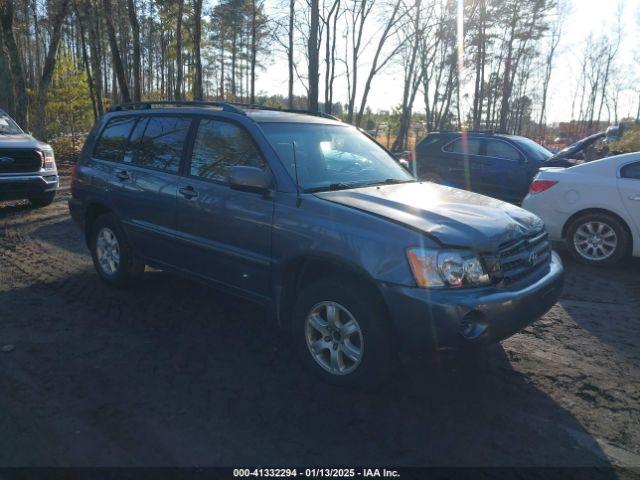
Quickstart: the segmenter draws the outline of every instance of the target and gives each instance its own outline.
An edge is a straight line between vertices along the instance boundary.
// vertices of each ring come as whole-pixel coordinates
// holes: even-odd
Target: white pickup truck
[[[59,183],[59,179],[53,151],[50,145],[37,140],[22,130],[14,120],[4,111],[0,110],[0,201],[11,200],[28,199],[34,206],[39,207],[47,206],[53,202]]]

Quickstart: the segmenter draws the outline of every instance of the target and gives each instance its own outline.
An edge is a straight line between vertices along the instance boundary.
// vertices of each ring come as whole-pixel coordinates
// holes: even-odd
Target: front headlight
[[[422,288],[442,287],[447,286],[452,287],[475,286],[490,284],[490,277],[484,270],[480,261],[472,252],[464,251],[427,249],[416,247],[407,250],[407,257],[417,284]]]
[[[42,150],[43,158],[44,158],[43,163],[43,169],[51,171],[56,170],[56,166],[54,153],[52,149],[44,149],[46,150]]]

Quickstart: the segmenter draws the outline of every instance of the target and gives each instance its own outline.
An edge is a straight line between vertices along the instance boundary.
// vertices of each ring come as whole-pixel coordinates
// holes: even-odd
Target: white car
[[[612,265],[630,253],[634,256],[640,256],[640,152],[610,157],[568,168],[542,168],[532,182],[529,192],[521,206],[537,215],[544,221],[551,240],[564,242],[573,256],[581,262],[597,265]]]

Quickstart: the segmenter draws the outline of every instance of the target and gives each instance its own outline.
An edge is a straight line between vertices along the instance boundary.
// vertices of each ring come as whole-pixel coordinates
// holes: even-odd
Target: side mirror
[[[257,193],[266,193],[269,189],[271,185],[271,179],[269,174],[260,168],[245,166],[234,166],[230,168],[229,177],[229,184],[232,189]]]

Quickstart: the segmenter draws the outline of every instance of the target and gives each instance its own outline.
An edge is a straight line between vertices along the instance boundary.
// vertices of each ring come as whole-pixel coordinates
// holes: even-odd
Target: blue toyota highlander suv
[[[473,193],[414,179],[387,151],[353,127],[325,116],[215,103],[186,102],[181,104],[149,103],[123,105],[113,109],[94,128],[85,145],[72,182],[71,214],[83,230],[98,274],[106,282],[119,287],[138,280],[146,265],[185,274],[271,308],[279,325],[286,329],[303,362],[326,380],[343,385],[368,386],[379,383],[392,371],[399,354],[435,349],[461,348],[505,339],[542,315],[558,300],[563,280],[562,262],[551,249],[541,220],[513,205]]]

